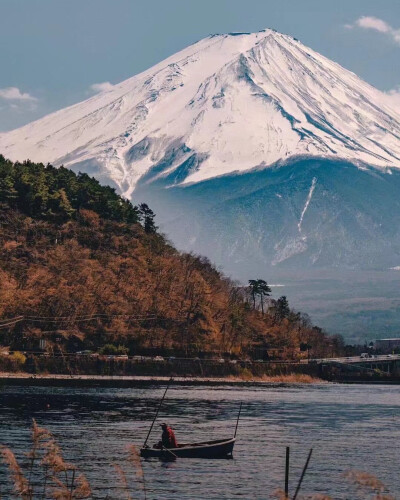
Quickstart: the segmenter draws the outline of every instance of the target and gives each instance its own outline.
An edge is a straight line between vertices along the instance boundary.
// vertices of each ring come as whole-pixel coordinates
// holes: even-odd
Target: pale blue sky
[[[400,0],[163,0],[0,0],[0,131],[10,130],[55,110],[84,99],[91,95],[90,85],[103,82],[117,83],[151,66],[169,55],[210,34],[237,31],[256,31],[269,27],[296,37],[307,45],[351,70],[370,83],[385,91],[397,88],[400,84]],[[368,21],[355,22],[364,16]]]

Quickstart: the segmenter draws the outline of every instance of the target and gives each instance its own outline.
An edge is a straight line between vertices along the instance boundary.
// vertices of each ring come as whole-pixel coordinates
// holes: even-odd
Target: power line
[[[15,325],[21,321],[23,321],[23,319],[16,319],[18,320],[11,321],[5,322],[7,323],[2,323],[0,324],[0,328],[7,328]]]
[[[25,322],[42,323],[75,323],[86,322],[98,319],[104,319],[124,318],[129,320],[138,321],[165,320],[177,322],[181,322],[183,319],[164,318],[154,314],[144,315],[122,314],[112,314],[98,313],[98,314],[79,316],[25,316],[21,316],[0,320],[0,328],[8,328],[17,324],[23,321]]]

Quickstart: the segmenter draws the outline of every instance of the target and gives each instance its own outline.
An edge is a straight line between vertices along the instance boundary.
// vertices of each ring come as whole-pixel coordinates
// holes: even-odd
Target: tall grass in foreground
[[[22,467],[11,449],[1,446],[0,451],[3,463],[7,466],[9,480],[13,490],[15,498],[23,500],[73,500],[94,498],[92,494],[91,487],[85,476],[77,470],[76,466],[64,460],[61,449],[51,432],[44,428],[38,426],[33,419],[31,435],[32,444],[29,452],[25,454],[26,458]],[[133,475],[128,473],[118,464],[113,464],[116,482],[118,486],[118,499],[132,500],[140,498],[147,499],[146,484],[140,456],[136,447],[132,445],[127,448],[127,459],[132,468]],[[343,478],[349,482],[349,499],[355,493],[365,499],[372,500],[396,500],[394,496],[390,495],[386,486],[373,475],[362,471],[353,470],[346,473]],[[298,495],[297,500],[334,500],[328,494]],[[275,498],[279,500],[288,500],[292,497],[286,497],[283,490],[278,489],[268,498]],[[0,500],[2,496],[0,484]],[[141,491],[137,491],[138,484]],[[107,495],[106,500],[112,498]]]
[[[8,469],[14,492],[19,499],[26,500],[53,498],[59,500],[85,499],[90,497],[91,493],[90,485],[83,474],[79,474],[76,467],[64,460],[61,449],[54,437],[48,430],[40,427],[33,421],[31,437],[32,443],[30,451],[26,453],[27,463],[24,469],[20,465],[11,449],[1,446],[1,452],[2,458]]]
[[[346,498],[353,498],[354,488],[359,498],[361,495],[364,500],[396,500],[394,496],[390,495],[387,488],[384,483],[371,474],[363,471],[352,470],[344,474],[344,478],[348,481],[349,486],[348,495]],[[298,500],[334,500],[331,496],[319,493],[303,496],[298,496]],[[273,494],[273,498],[280,500],[288,500],[292,497],[286,497],[284,490],[278,489]]]
[[[92,498],[92,494],[90,484],[84,475],[78,471],[76,466],[64,460],[61,449],[52,433],[46,429],[38,426],[35,420],[33,420],[31,435],[32,446],[29,452],[25,454],[26,460],[23,467],[19,463],[12,450],[4,446],[0,447],[1,458],[8,470],[9,480],[16,498],[23,500],[44,500],[48,499],[61,500],[74,500]],[[143,492],[142,497],[146,498],[146,492],[143,471],[139,454],[135,447],[131,446],[129,450],[128,459],[135,472],[137,482],[141,485]],[[125,471],[118,465],[114,465],[119,479],[119,487],[127,499],[132,499],[131,491]]]
[[[346,473],[345,476],[348,481],[352,484],[355,485],[358,490],[365,494],[365,498],[370,498],[373,500],[396,500],[394,496],[393,496],[388,493],[388,488],[378,479],[373,475],[369,473],[361,471],[354,470]],[[366,495],[370,495],[369,497]]]

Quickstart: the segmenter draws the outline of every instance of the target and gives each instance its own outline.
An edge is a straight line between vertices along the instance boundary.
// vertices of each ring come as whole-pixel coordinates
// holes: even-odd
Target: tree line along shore
[[[54,356],[85,350],[100,352],[107,347],[132,355],[152,355],[190,357],[222,357],[227,360],[254,359],[285,361],[298,361],[307,357],[311,349],[313,357],[342,356],[346,348],[342,337],[329,335],[311,322],[308,316],[291,308],[286,297],[272,297],[266,280],[250,277],[247,287],[235,282],[225,276],[205,257],[177,251],[155,225],[155,215],[145,203],[135,205],[118,195],[113,188],[102,186],[92,177],[63,168],[29,162],[14,163],[0,156],[0,322],[0,344],[5,350],[29,352],[40,351]]]

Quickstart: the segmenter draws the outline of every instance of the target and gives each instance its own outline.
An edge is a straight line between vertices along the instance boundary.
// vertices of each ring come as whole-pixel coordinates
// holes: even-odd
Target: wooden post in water
[[[301,476],[294,495],[293,500],[296,500],[298,494],[300,490],[301,485],[308,467],[311,457],[313,449],[310,449],[307,459],[302,472]]]
[[[290,447],[286,447],[286,453],[285,472],[285,499],[289,499],[289,476],[290,456]]]

